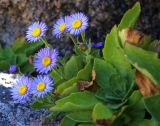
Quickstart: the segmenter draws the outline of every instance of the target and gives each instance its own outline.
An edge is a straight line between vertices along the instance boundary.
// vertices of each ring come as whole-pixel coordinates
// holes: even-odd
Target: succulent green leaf
[[[93,109],[94,106],[98,101],[94,95],[95,94],[93,94],[89,92],[75,92],[77,93],[73,93],[68,96],[56,101],[55,104],[55,106],[49,109],[52,111],[60,111],[65,112],[70,111],[74,111],[89,110]]]
[[[22,54],[20,53],[24,53],[28,55],[29,55],[37,51],[37,49],[39,49],[43,44],[43,42],[42,41],[38,41],[33,43],[30,43],[26,42],[24,38],[20,38],[16,39],[17,40],[13,43],[13,47],[12,48],[14,52],[18,54],[18,53]]]
[[[20,69],[22,73],[28,73],[33,71],[34,69],[33,64],[31,64],[25,63],[22,67],[21,65],[21,69]]]
[[[67,117],[64,117],[61,122],[60,125],[61,126],[75,126],[77,122],[76,122],[71,119]]]
[[[144,100],[145,106],[147,110],[152,116],[155,120],[159,122],[160,125],[160,111],[159,107],[160,103],[160,95],[155,95],[153,96],[145,97]]]
[[[140,4],[138,1],[134,6],[125,13],[119,25],[118,26],[118,30],[120,31],[125,28],[129,28],[127,27],[133,28],[134,27],[137,20],[140,14],[141,9]]]
[[[107,85],[109,85],[109,81],[110,77],[114,74],[117,74],[117,72],[115,68],[109,63],[108,63],[103,60],[96,58],[94,61],[94,68],[96,72],[96,81],[99,86],[103,88],[107,88]]]
[[[61,94],[62,96],[66,96],[74,92],[78,92],[79,90],[77,86],[77,83],[74,83],[72,86],[65,88]]]
[[[77,78],[75,77],[69,80],[64,82],[58,86],[57,85],[56,92],[56,93],[61,94],[62,94],[64,90],[72,86],[77,82]]]
[[[99,125],[91,123],[81,123],[83,124],[78,124],[78,126],[99,126]]]
[[[65,81],[64,76],[64,75],[63,71],[61,67],[57,68],[52,69],[51,74],[51,76],[54,81],[55,87],[57,87],[57,86]]]
[[[92,71],[93,64],[93,60],[91,59],[86,65],[85,67],[78,72],[77,76],[78,80],[90,80],[91,79]]]
[[[160,79],[159,75],[160,71],[160,59],[158,59],[157,54],[153,52],[147,51],[138,47],[134,46],[130,44],[126,44],[125,46],[125,50],[126,56],[130,63],[137,69],[142,73],[148,77],[156,84],[160,84]]]
[[[142,96],[139,90],[135,90],[131,95],[129,98],[128,104],[133,106],[134,105],[138,103],[142,98]],[[141,106],[143,106],[142,104]]]
[[[9,63],[8,62],[4,60],[0,60],[0,70],[8,70],[9,68]]]
[[[115,118],[112,124],[112,126],[139,126],[139,125],[144,119],[145,114],[145,110],[141,108],[135,108],[138,106],[124,106],[119,113]]]
[[[24,63],[29,63],[28,60],[28,56],[27,58],[26,54],[18,54],[17,57],[17,61],[16,61],[19,66],[26,64]]]
[[[48,94],[46,95],[42,98],[37,99],[37,101],[32,104],[32,108],[37,109],[49,108],[53,106],[54,98],[52,94]]]
[[[116,26],[115,26],[107,36],[106,39],[105,44],[103,50],[103,56],[106,62],[109,62],[115,66],[120,74],[124,77],[128,76],[128,72],[131,71],[131,66],[127,60],[124,54],[124,52],[120,45],[118,38],[118,30]]]
[[[144,119],[138,126],[155,126],[155,124],[153,120]]]
[[[92,112],[90,111],[76,111],[78,112],[73,112],[67,115],[66,116],[71,119],[75,121],[76,122],[83,123],[81,122],[85,123],[92,122],[92,120],[91,116]]]
[[[95,123],[97,120],[101,120],[105,119],[105,120],[113,118],[112,117],[112,112],[108,107],[108,106],[101,103],[97,103],[94,108],[92,114],[92,118]]]
[[[64,73],[65,79],[70,79],[76,76],[77,76],[77,74],[79,71],[80,70],[83,68],[83,64],[82,60],[80,56],[72,56],[69,61],[68,61],[64,67]]]

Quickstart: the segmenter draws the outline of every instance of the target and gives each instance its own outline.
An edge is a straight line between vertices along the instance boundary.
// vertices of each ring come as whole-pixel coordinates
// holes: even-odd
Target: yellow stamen
[[[59,29],[61,32],[65,32],[64,31],[66,27],[66,23],[62,23],[61,25],[60,23]]]
[[[43,66],[47,66],[50,65],[51,61],[51,58],[49,57],[44,57],[42,60],[42,62]]]
[[[18,90],[19,94],[23,95],[26,94],[28,89],[26,85],[21,86],[19,88],[19,92]]]
[[[32,35],[32,36],[36,37],[40,35],[41,31],[41,29],[39,28],[35,28],[34,30],[33,28]]]
[[[40,82],[37,86],[37,90],[39,91],[43,91],[46,87],[46,84],[44,82]]]
[[[74,20],[72,23],[72,27],[76,29],[81,27],[82,25],[82,21],[80,20]]]

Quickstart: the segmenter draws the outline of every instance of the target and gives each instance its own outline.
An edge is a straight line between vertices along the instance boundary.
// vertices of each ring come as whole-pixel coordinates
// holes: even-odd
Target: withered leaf
[[[90,91],[95,92],[99,89],[99,87],[96,83],[95,81],[90,81],[92,82],[86,81],[78,81],[77,84],[77,88],[82,91],[86,90]]]
[[[95,121],[97,122],[96,123],[100,125],[101,126],[109,126],[111,124],[111,120],[103,119],[99,119]]]
[[[33,56],[31,54],[28,58],[28,60],[29,64],[33,64]]]
[[[149,78],[140,72],[138,71],[136,71],[136,83],[140,91],[143,96],[150,96],[160,92],[160,86],[159,85],[155,85]]]
[[[135,45],[140,45],[142,42],[144,35],[142,32],[135,30],[131,28],[127,28],[123,30],[125,37],[125,42]]]
[[[83,91],[92,85],[93,85],[93,84],[92,80],[91,82],[87,81],[78,81],[77,85],[78,89],[81,89],[79,90]]]
[[[95,81],[96,79],[96,72],[93,68],[92,73],[92,81]]]

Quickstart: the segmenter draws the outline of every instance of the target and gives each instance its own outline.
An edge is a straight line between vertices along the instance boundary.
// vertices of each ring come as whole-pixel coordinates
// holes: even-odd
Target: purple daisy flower
[[[67,29],[70,33],[70,34],[74,35],[78,35],[79,34],[83,31],[85,31],[88,26],[88,17],[83,14],[84,13],[79,12],[78,13],[72,14],[69,19],[65,22],[67,22]]]
[[[10,65],[9,72],[10,73],[15,73],[17,70],[17,66],[15,65]]]
[[[34,63],[34,68],[36,68],[36,70],[40,73],[48,73],[48,71],[49,71],[56,66],[56,63],[59,56],[58,51],[56,49],[52,49],[52,50],[48,48],[45,48],[41,49],[35,57],[33,61]]]
[[[99,48],[103,47],[103,42],[92,42],[92,47],[95,48]]]
[[[31,86],[33,82],[32,81],[32,80],[27,77],[23,76],[24,77],[21,77],[17,80],[15,85],[11,88],[11,92],[12,98],[16,101],[18,101],[20,103],[25,103],[25,102],[30,100],[29,96],[31,93]]]
[[[46,33],[47,28],[46,24],[42,22],[34,22],[33,24],[29,26],[27,32],[26,33],[26,37],[29,42],[35,42],[40,40],[41,38],[41,37],[45,36],[45,31]]]
[[[40,75],[35,78],[34,79],[34,83],[32,87],[32,94],[37,97],[40,98],[38,97],[42,97],[48,93],[52,91],[53,87],[53,82],[51,78],[49,78],[51,77],[47,75],[41,76],[43,75]]]
[[[66,15],[63,19],[61,16],[61,18],[57,20],[53,27],[53,32],[52,30],[53,35],[57,36],[56,37],[56,38],[60,38],[63,34],[67,32],[66,25],[67,27],[66,21],[67,21],[69,17],[67,16]]]

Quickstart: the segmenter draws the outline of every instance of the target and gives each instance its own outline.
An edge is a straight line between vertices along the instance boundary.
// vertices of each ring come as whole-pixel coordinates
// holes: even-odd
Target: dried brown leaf
[[[92,73],[92,81],[95,81],[96,79],[96,72],[93,68]]]
[[[86,90],[90,91],[95,92],[99,89],[99,87],[96,83],[95,81],[90,81],[92,82],[86,81],[78,81],[77,84],[77,88],[82,91]]]
[[[33,64],[33,56],[31,54],[28,58],[28,60],[29,64]]]
[[[135,45],[140,45],[143,41],[142,42],[144,35],[142,32],[135,30],[131,28],[127,28],[122,31],[123,33],[124,31],[125,37],[125,42]]]
[[[100,120],[95,120],[97,121],[95,122],[101,126],[109,126],[111,124],[111,120],[103,119],[98,119]]]
[[[160,86],[159,85],[155,85],[149,78],[140,72],[138,71],[136,71],[136,82],[138,87],[140,91],[143,96],[150,96],[160,92]]]

